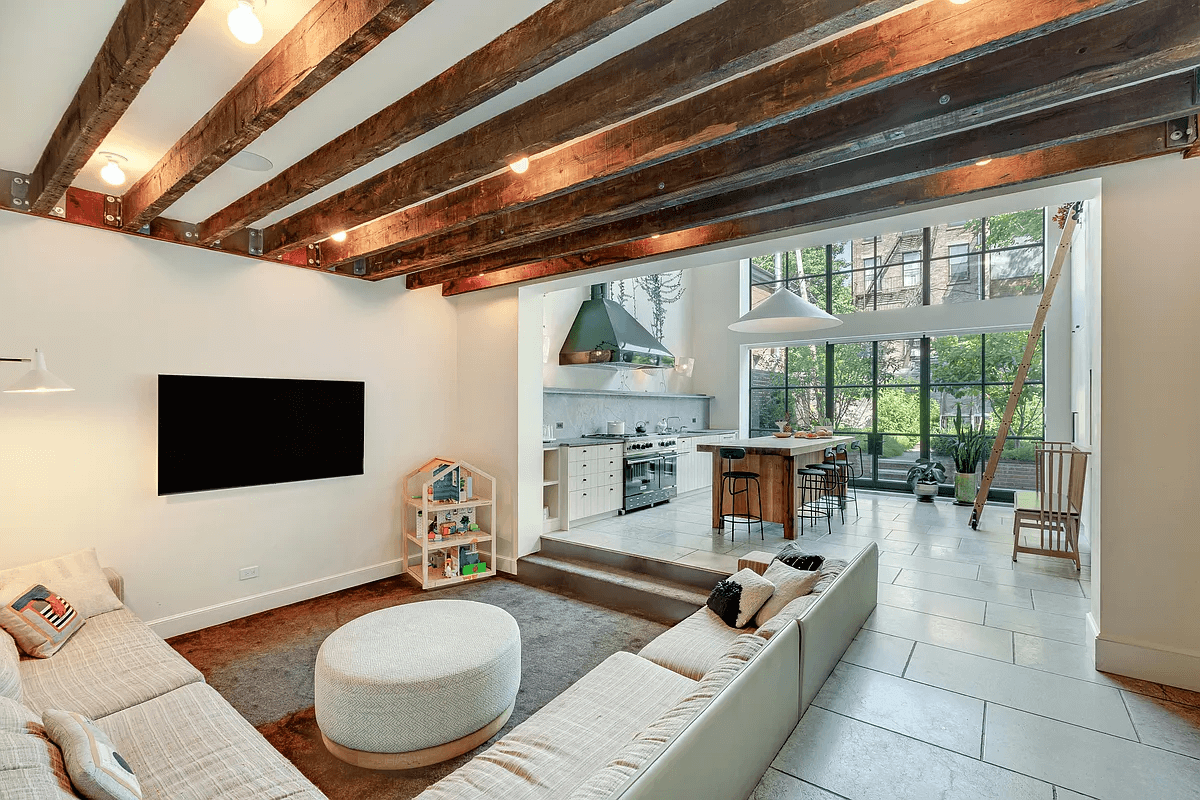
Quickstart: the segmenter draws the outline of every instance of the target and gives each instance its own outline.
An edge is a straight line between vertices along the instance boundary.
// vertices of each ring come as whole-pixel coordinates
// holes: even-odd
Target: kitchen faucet
[[[666,419],[665,433],[678,433],[681,429],[678,425],[682,418],[678,416],[671,416]],[[673,419],[677,421],[676,427],[672,427],[670,422]]]

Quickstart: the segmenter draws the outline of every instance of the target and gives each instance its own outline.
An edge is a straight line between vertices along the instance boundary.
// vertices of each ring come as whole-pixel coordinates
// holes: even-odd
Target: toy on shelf
[[[406,571],[426,589],[488,576],[493,572],[488,566],[496,557],[493,535],[496,486],[493,477],[464,461],[434,458],[406,475],[402,489],[404,504],[402,555]],[[435,552],[443,553],[438,558],[430,555]]]

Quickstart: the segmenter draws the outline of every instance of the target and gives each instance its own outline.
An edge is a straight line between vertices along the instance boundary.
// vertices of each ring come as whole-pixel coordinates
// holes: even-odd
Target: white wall
[[[407,293],[399,282],[371,284],[8,213],[0,215],[0,356],[28,356],[38,346],[47,353],[50,368],[77,391],[50,395],[0,394],[0,568],[95,546],[103,562],[125,574],[129,606],[166,636],[391,574],[399,569],[398,482],[405,472],[442,448],[457,388],[455,311],[438,293]],[[156,494],[156,376],[161,373],[352,379],[366,382],[366,462],[363,476],[159,498]],[[24,365],[0,364],[0,385],[19,378]],[[239,583],[238,567],[259,565],[261,578]]]

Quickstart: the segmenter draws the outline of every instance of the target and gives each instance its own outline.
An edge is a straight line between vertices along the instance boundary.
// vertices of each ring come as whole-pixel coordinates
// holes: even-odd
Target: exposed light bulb
[[[660,238],[661,234],[654,234],[649,238],[653,239],[657,239]]]
[[[333,241],[339,243],[346,241],[347,237],[347,231],[340,231],[331,235],[330,238]]]
[[[263,38],[263,28],[254,11],[253,4],[248,0],[238,0],[237,6],[229,12],[227,19],[229,29],[238,40],[249,45],[257,44]]]
[[[950,0],[950,2],[954,4],[961,5],[965,4],[971,0]]]
[[[530,163],[528,157],[524,157],[519,160],[510,164],[510,167],[515,174],[523,174],[528,170]]]
[[[103,154],[107,159],[107,163],[100,171],[101,178],[107,183],[113,186],[122,186],[126,181],[126,175],[117,162],[117,157],[110,154]]]
[[[976,162],[976,166],[985,166],[993,161],[990,157],[985,159],[982,159]]]

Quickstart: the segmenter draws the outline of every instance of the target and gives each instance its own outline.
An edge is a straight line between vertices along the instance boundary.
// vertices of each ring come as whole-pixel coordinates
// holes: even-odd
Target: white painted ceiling
[[[269,172],[254,172],[225,165],[168,209],[165,216],[197,223],[339,134],[408,93],[545,5],[549,0],[435,0],[427,8],[249,146],[249,150],[270,160],[274,166]],[[30,172],[118,13],[123,0],[0,0],[0,168]],[[247,46],[231,37],[225,19],[235,0],[208,0],[100,149],[116,152],[130,159],[123,167],[131,183],[140,177],[270,49],[312,7],[317,0],[271,0],[257,12],[266,32],[260,44]],[[721,0],[676,0],[478,108],[438,128],[258,223],[266,225],[338,192],[529,99],[718,4]],[[96,156],[75,182],[78,187],[107,191],[98,174],[105,160]]]

